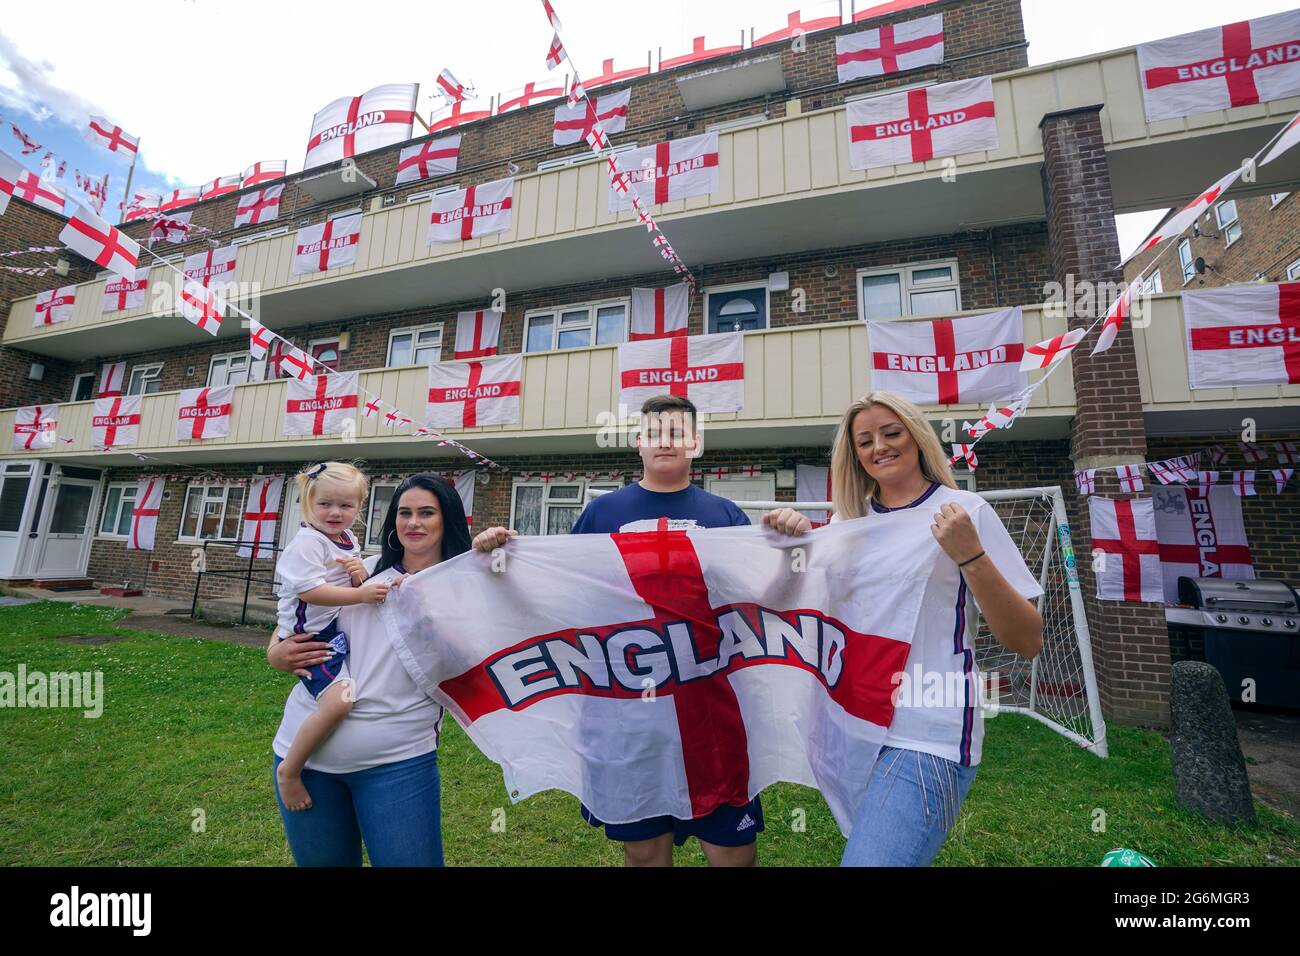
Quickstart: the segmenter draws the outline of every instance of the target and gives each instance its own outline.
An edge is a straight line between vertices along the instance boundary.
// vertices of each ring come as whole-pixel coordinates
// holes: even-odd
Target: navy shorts
[[[340,674],[347,659],[350,647],[346,633],[339,630],[336,619],[316,635],[316,640],[329,643],[335,652],[333,659],[309,667],[310,678],[298,678],[314,699],[330,687]]]
[[[686,820],[669,816],[661,816],[624,824],[606,824],[594,817],[586,807],[582,805],[582,817],[593,826],[604,826],[608,839],[624,842],[649,840],[671,832],[676,846],[681,846],[692,836],[710,844],[726,847],[748,846],[754,843],[758,832],[764,829],[761,798],[757,797],[743,806],[722,806],[704,817]]]

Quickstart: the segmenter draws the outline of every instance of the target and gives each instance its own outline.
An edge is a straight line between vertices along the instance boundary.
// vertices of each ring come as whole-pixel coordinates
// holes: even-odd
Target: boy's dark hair
[[[648,398],[641,407],[641,416],[658,414],[664,412],[681,411],[689,415],[691,426],[694,427],[697,421],[697,408],[687,397],[665,394]]]

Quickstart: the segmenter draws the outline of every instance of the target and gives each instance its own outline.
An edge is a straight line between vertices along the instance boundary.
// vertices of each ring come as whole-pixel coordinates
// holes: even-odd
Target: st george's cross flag
[[[1241,21],[1139,45],[1137,49],[1147,120],[1152,121],[1189,116],[1233,107],[1254,105],[1300,94],[1300,9],[1246,21]]]
[[[301,380],[295,378],[285,382],[285,408],[283,422],[283,434],[287,436],[319,436],[345,433],[355,427],[356,411],[359,406],[358,372],[348,372],[317,375]]]
[[[632,288],[631,293],[629,341],[634,341],[687,335],[690,292],[688,284],[682,283],[664,288]]]
[[[16,451],[43,450],[54,447],[57,437],[58,404],[19,407],[15,409],[12,442],[12,449]]]
[[[186,279],[179,291],[177,305],[178,311],[182,318],[211,335],[217,336],[224,317],[227,303],[223,295],[217,291],[203,285],[195,279]]]
[[[125,154],[132,157],[137,153],[139,140],[123,131],[121,127],[100,116],[90,115],[88,123],[88,127],[84,135],[86,141],[112,152]]]
[[[1221,578],[1231,580],[1250,580],[1255,578],[1253,561],[1245,531],[1241,500],[1230,485],[1217,485],[1208,489],[1208,496],[1202,496],[1180,486],[1154,487],[1152,493],[1155,523],[1163,572],[1163,595],[1166,603],[1178,603],[1177,581],[1180,576]]]
[[[1015,394],[1027,388],[1027,374],[1019,367],[1024,354],[1023,310],[1016,308],[971,317],[923,322],[870,322],[868,335],[872,361],[873,388],[891,390],[923,405],[942,405],[980,403]]]
[[[219,293],[226,293],[235,282],[235,272],[237,264],[238,247],[233,244],[222,247],[201,251],[185,257],[183,264],[184,279],[187,283],[192,282]]]
[[[1091,355],[1096,355],[1106,351],[1113,346],[1124,323],[1130,320],[1134,311],[1134,305],[1140,292],[1142,283],[1140,278],[1127,286],[1109,307]]]
[[[165,488],[165,478],[155,476],[140,479],[137,485],[136,497],[131,513],[131,523],[126,546],[127,550],[153,551],[155,547],[156,530]]]
[[[77,204],[73,214],[59,234],[59,240],[70,249],[101,267],[123,278],[134,278],[138,267],[140,248],[137,242],[104,220],[88,207]]]
[[[719,134],[715,131],[695,136],[680,138],[621,153],[619,159],[629,189],[625,192],[610,185],[608,197],[608,208],[611,213],[633,208],[633,195],[646,206],[711,194],[719,188]]]
[[[831,472],[828,466],[802,464],[796,464],[796,499],[801,502],[832,501],[832,481]],[[800,512],[808,517],[814,529],[828,525],[832,512],[824,509],[806,510]]]
[[[241,174],[232,174],[225,176],[218,177],[200,187],[200,201],[207,201],[238,192],[241,188]]]
[[[34,304],[34,328],[70,320],[75,306],[77,285],[69,285],[37,293]]]
[[[376,87],[356,97],[344,96],[329,103],[314,116],[303,168],[308,169],[409,140],[416,111],[418,84],[389,84]]]
[[[744,405],[744,336],[739,334],[717,334],[686,337],[674,337],[623,343],[618,346],[618,363],[620,388],[619,403],[638,410],[648,398],[665,394],[689,398],[701,413],[734,413],[742,410]]]
[[[466,519],[467,526],[472,529],[473,525],[472,517],[474,501],[474,491],[476,476],[476,471],[470,470],[456,476],[453,483],[462,504]]]
[[[165,216],[159,216],[152,221],[149,237],[150,244],[156,241],[165,241],[171,243],[180,243],[185,241],[193,227],[191,221],[193,213],[187,212]]]
[[[627,89],[621,92],[598,97],[594,103],[591,99],[584,99],[575,106],[563,105],[556,107],[554,114],[553,141],[554,146],[571,145],[580,142],[596,125],[600,125],[606,134],[620,133],[626,129],[631,91]]]
[[[892,74],[942,63],[944,59],[944,22],[941,13],[898,24],[885,24],[878,28],[836,38],[836,61],[838,82],[844,83],[859,79]]]
[[[128,203],[123,204],[123,222],[131,222],[143,219],[151,219],[159,214],[162,198],[160,193],[150,190],[137,189]]]
[[[1088,330],[1081,327],[1027,347],[1021,362],[1021,369],[1026,371],[1048,369],[1064,359],[1076,348]]]
[[[0,150],[0,216],[5,215],[10,199],[14,194],[17,180],[25,170],[21,163],[6,153]]]
[[[284,184],[277,184],[247,193],[239,198],[236,209],[235,228],[278,220]]]
[[[430,429],[469,428],[489,425],[516,424],[521,420],[521,401],[523,357],[520,353],[508,356],[464,362],[432,363],[429,367],[425,425]]]
[[[703,530],[659,530],[631,533],[519,538],[510,545],[510,574],[492,574],[490,555],[473,552],[410,577],[381,610],[404,669],[425,693],[448,708],[483,753],[501,766],[512,801],[552,788],[571,793],[602,821],[620,823],[667,815],[685,819],[704,817],[722,805],[741,805],[778,780],[819,787],[842,831],[849,831],[896,707],[908,706],[893,699],[921,615],[946,613],[917,581],[928,580],[940,551],[928,535],[929,513],[916,509],[869,533],[860,520],[819,529],[813,537],[787,538],[750,527]],[[820,574],[791,573],[791,548],[806,547]]]
[[[242,557],[273,558],[275,554],[276,528],[284,480],[284,475],[256,476],[251,480],[242,521],[238,554]]]
[[[403,148],[400,152],[394,184],[399,185],[415,182],[456,171],[457,167],[461,138],[460,134],[420,142],[415,145]]]
[[[1253,496],[1257,494],[1255,485],[1256,477],[1256,469],[1233,471],[1231,486],[1238,497]]]
[[[24,169],[12,183],[12,190],[5,189],[6,194],[23,199],[41,208],[62,215],[69,200],[65,192],[57,186],[34,173]]]
[[[431,214],[427,243],[463,241],[507,231],[511,227],[514,179],[508,178],[433,196],[431,200]]]
[[[1160,245],[1168,239],[1182,235],[1230,189],[1244,173],[1240,167],[1233,170],[1195,198],[1185,207],[1158,227],[1147,239],[1126,256],[1121,264],[1127,263],[1135,257]]]
[[[96,387],[95,398],[117,397],[123,394],[125,380],[126,360],[110,363],[105,363],[101,368]]]
[[[130,447],[138,444],[143,396],[139,394],[95,399],[92,414],[92,447],[96,450],[109,450],[122,447]]]
[[[193,205],[199,201],[200,193],[200,187],[182,187],[174,190],[162,201],[159,212],[168,213]]]
[[[179,441],[195,441],[229,436],[235,385],[227,385],[187,389],[181,391],[179,396],[175,438]]]
[[[243,171],[240,184],[241,189],[257,186],[282,178],[286,175],[287,167],[287,160],[277,161],[260,161],[253,164]]]
[[[849,103],[846,109],[849,137],[850,168],[862,170],[912,163],[998,148],[999,140],[991,76],[986,76],[884,95]]]
[[[1190,388],[1196,389],[1250,385],[1300,384],[1300,283],[1254,284],[1191,292],[1183,295],[1186,321]]]
[[[501,323],[502,313],[494,310],[461,311],[457,315],[453,358],[459,361],[493,356],[497,354]]]
[[[133,278],[116,276],[106,279],[104,289],[102,303],[102,312],[124,311],[142,308],[145,303],[149,282],[150,269],[146,267],[138,268]]]
[[[1098,599],[1104,601],[1159,602],[1163,600],[1163,589],[1160,550],[1151,498],[1115,500],[1093,496],[1088,499],[1097,593]]]
[[[453,106],[466,99],[469,94],[467,87],[458,81],[448,68],[444,68],[436,79],[435,84],[436,89],[443,97],[447,105]]]
[[[354,214],[335,218],[299,229],[295,241],[295,254],[292,271],[292,275],[304,275],[352,266],[356,262],[362,221],[362,213]]]

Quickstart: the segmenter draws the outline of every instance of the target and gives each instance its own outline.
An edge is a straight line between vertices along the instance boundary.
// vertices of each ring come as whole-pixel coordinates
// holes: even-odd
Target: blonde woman
[[[978,696],[979,676],[974,657],[977,605],[997,641],[1029,660],[1041,650],[1043,621],[1033,600],[1044,593],[992,507],[976,494],[958,489],[939,440],[918,406],[896,394],[877,390],[851,405],[844,414],[834,442],[831,470],[835,520],[891,521],[896,513],[923,507],[933,514],[929,531],[942,552],[928,580],[915,583],[927,589],[928,604],[952,609],[919,621],[891,724],[863,800],[855,812],[852,831],[841,862],[846,866],[926,866],[936,857],[973,782],[981,754],[983,728]],[[808,519],[790,508],[768,512],[763,522],[788,534],[804,534],[812,528]],[[918,691],[936,684],[945,690],[939,703]]]

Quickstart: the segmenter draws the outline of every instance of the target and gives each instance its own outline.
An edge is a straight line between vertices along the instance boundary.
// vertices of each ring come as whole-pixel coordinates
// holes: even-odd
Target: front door
[[[763,501],[770,502],[775,499],[775,475],[760,475],[755,477],[706,478],[706,490],[734,501]],[[758,524],[768,509],[761,508],[755,509],[743,509],[753,524]]]
[[[51,505],[44,510],[39,534],[40,550],[34,577],[39,580],[85,577],[93,534],[91,528],[99,498],[100,482],[98,478],[72,477],[66,474],[60,474],[55,477],[51,491]],[[79,473],[87,473],[90,469],[75,469]]]

